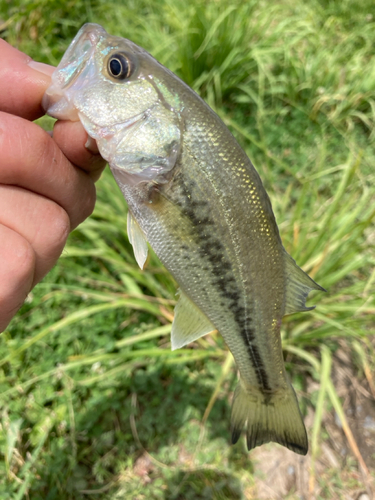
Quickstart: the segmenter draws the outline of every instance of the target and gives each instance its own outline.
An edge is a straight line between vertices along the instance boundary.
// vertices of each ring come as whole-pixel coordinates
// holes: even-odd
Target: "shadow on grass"
[[[138,424],[138,433],[146,448],[148,442],[152,447],[161,445],[165,446],[169,442],[174,442],[180,437],[184,437],[184,427],[188,422],[193,420],[197,422],[201,421],[213,391],[215,380],[207,381],[206,376],[202,376],[204,383],[199,381],[199,373],[195,372],[189,373],[187,366],[181,374],[181,368],[175,367],[161,367],[150,373],[146,371],[138,371],[133,378],[132,385],[133,392],[137,394],[137,399],[139,408],[137,420]],[[215,404],[210,416],[207,439],[213,439],[220,437],[229,440],[229,428],[230,410],[227,401],[218,399]],[[187,429],[190,435],[192,430]]]
[[[241,487],[239,479],[230,473],[232,460],[237,463],[241,460],[234,449],[228,452],[230,408],[226,399],[217,399],[207,422],[205,438],[198,455],[197,450],[201,428],[201,421],[216,382],[215,378],[199,372],[196,365],[170,366],[151,364],[146,368],[137,370],[132,376],[114,380],[106,380],[89,388],[76,385],[71,392],[71,416],[70,422],[56,422],[44,448],[37,472],[38,480],[33,481],[29,492],[31,498],[62,499],[76,499],[87,498],[88,491],[102,491],[100,498],[155,498],[176,499],[241,498]],[[149,468],[140,474],[135,466],[146,450],[155,459]],[[56,412],[62,400],[56,395],[55,402],[48,401],[48,409]],[[131,427],[132,418],[143,450],[136,444]],[[104,492],[103,486],[111,483],[115,477],[116,482],[110,490]],[[162,463],[164,467],[155,465],[156,461]]]

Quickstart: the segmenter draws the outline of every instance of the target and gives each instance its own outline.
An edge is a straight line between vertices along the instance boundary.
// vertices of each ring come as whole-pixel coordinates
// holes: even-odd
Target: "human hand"
[[[79,122],[56,122],[52,137],[31,121],[43,115],[41,100],[46,89],[50,84],[50,77],[53,67],[32,61],[30,57],[20,52],[0,39],[0,332],[4,330],[25,299],[30,290],[42,279],[55,264],[63,249],[69,232],[91,214],[95,203],[95,183],[106,164],[91,142],[92,152],[85,147],[88,136]]]

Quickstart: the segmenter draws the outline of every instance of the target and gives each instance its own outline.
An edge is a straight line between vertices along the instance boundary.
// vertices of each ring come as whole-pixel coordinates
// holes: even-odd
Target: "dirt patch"
[[[264,499],[295,499],[342,498],[346,500],[374,499],[373,486],[360,470],[347,440],[338,416],[332,410],[325,412],[322,425],[324,440],[321,444],[321,452],[315,463],[313,472],[310,452],[306,457],[302,457],[282,447],[271,445],[264,446],[254,450],[252,457],[256,463],[256,495],[251,498]],[[367,380],[358,374],[358,370],[354,366],[350,349],[344,345],[334,355],[331,375],[336,389],[341,399],[347,420],[362,456],[370,472],[375,472],[375,399],[371,392]],[[307,429],[312,429],[315,414],[311,409],[305,421]],[[318,387],[315,381],[309,380],[307,391],[310,395]],[[343,491],[342,486],[347,484],[345,496],[336,494],[338,490]]]
[[[375,402],[374,397],[371,393],[368,382],[364,378],[359,379],[348,349],[342,348],[335,353],[332,375],[337,392],[343,402],[344,411],[350,427],[363,458],[368,468],[374,470],[375,468]],[[342,432],[340,443],[341,447],[340,454],[349,447],[346,442],[345,437]],[[335,418],[336,427],[341,428],[340,422]],[[333,442],[332,445],[337,447],[337,443]],[[332,421],[329,426],[332,428]]]

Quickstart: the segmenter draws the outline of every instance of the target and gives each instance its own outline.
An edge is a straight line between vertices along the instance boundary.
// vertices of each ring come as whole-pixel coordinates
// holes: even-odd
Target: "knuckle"
[[[45,235],[46,241],[50,240],[46,246],[50,248],[53,254],[57,253],[61,253],[69,234],[71,227],[70,219],[66,211],[59,205],[52,201],[51,201],[46,208],[46,217],[51,222],[46,229],[47,234]]]
[[[88,218],[93,212],[95,206],[96,196],[96,191],[95,187],[93,183],[90,183],[90,186],[88,194],[85,201],[85,206],[83,211],[84,219]]]
[[[96,191],[94,183],[88,177],[89,184],[88,182],[86,188],[80,200],[77,200],[77,204],[75,208],[75,216],[72,223],[72,230],[76,227],[91,215],[93,211],[95,206],[96,196]]]
[[[11,270],[14,282],[20,282],[24,283],[31,282],[34,273],[36,262],[36,256],[34,250],[31,245],[26,239],[19,235],[18,234],[18,238],[14,240],[13,253],[12,269]]]
[[[40,128],[36,129],[37,138],[36,136],[34,142],[33,154],[35,159],[35,163],[43,163],[43,165],[46,161],[49,163],[51,158],[54,158],[56,155],[57,149],[53,141],[46,131]]]

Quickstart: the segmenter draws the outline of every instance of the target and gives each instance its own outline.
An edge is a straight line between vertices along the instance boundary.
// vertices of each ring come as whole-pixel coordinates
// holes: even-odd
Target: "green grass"
[[[111,33],[124,36],[140,44],[197,90],[224,120],[254,162],[270,195],[285,247],[304,269],[329,291],[309,300],[318,306],[313,312],[285,317],[282,330],[287,369],[298,392],[304,414],[314,414],[309,433],[314,463],[309,471],[321,491],[321,498],[335,498],[329,483],[336,484],[341,493],[359,488],[362,480],[352,478],[357,463],[349,460],[341,471],[329,468],[318,478],[314,468],[321,456],[320,445],[325,434],[324,415],[333,408],[342,420],[346,419],[330,376],[336,350],[343,343],[350,348],[360,377],[373,373],[373,334],[375,327],[375,196],[374,191],[375,175],[375,8],[372,1],[260,1],[239,2],[194,0],[188,3],[181,0],[111,2],[106,0],[0,2],[0,29],[8,41],[40,61],[56,64],[83,22],[99,22]],[[152,253],[145,273],[138,269],[126,233],[126,204],[108,171],[98,183],[98,201],[93,216],[73,232],[58,265],[33,292],[0,340],[0,450],[4,457],[0,465],[0,497],[15,499],[81,499],[93,496],[106,499],[135,498],[198,499],[257,498],[258,464],[242,443],[229,446],[230,397],[236,383],[236,373],[220,336],[207,337],[180,351],[170,352],[169,335],[177,286]],[[315,394],[305,393],[310,379],[318,384]],[[287,498],[297,498],[298,491],[292,489]]]

